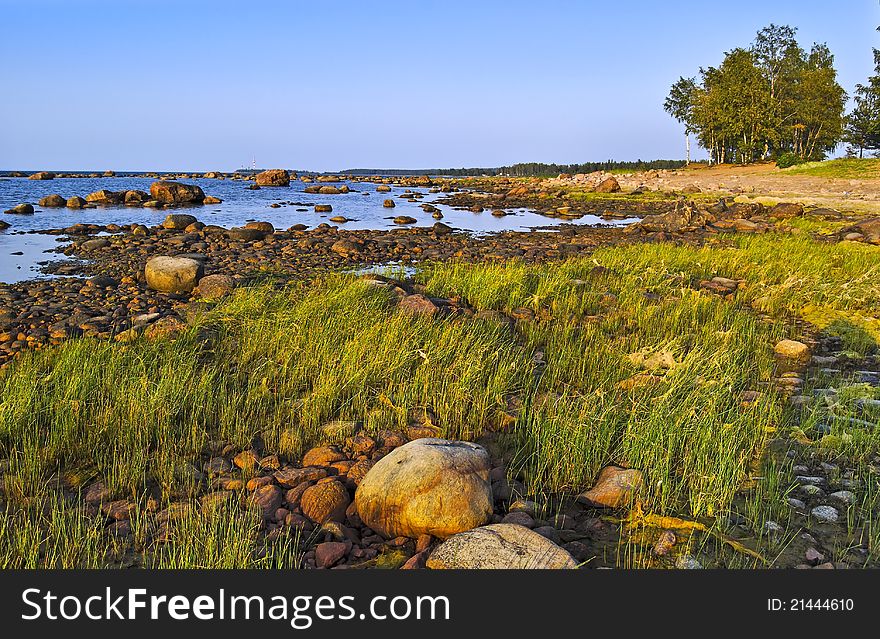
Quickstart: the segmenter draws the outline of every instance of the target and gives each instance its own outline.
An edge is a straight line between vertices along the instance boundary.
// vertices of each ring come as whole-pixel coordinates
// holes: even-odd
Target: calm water
[[[417,226],[430,226],[436,221],[419,207],[422,203],[432,203],[444,194],[430,194],[427,189],[408,189],[425,195],[414,203],[398,197],[408,188],[392,186],[391,193],[377,193],[375,183],[345,182],[352,190],[349,194],[327,195],[303,193],[308,184],[293,180],[289,188],[265,188],[248,191],[249,182],[211,179],[180,180],[199,185],[207,195],[219,197],[224,203],[184,209],[203,222],[230,228],[255,220],[271,222],[276,228],[284,229],[299,223],[313,227],[337,215],[342,215],[352,220],[339,226],[346,229],[379,229],[395,227],[390,218],[404,214],[417,219]],[[0,212],[23,202],[32,203],[38,211],[32,216],[2,215],[2,219],[13,226],[6,231],[0,231],[0,281],[9,283],[40,276],[40,263],[64,258],[48,251],[60,246],[56,237],[26,233],[32,231],[63,228],[79,223],[128,225],[135,222],[149,226],[159,224],[170,211],[133,207],[102,207],[79,210],[41,208],[36,205],[40,198],[56,193],[66,198],[77,195],[82,197],[101,188],[116,191],[136,189],[148,192],[153,178],[113,178],[60,178],[44,181],[35,181],[24,178],[0,178]],[[525,210],[515,210],[513,215],[494,217],[489,210],[478,214],[437,204],[444,216],[443,222],[455,228],[481,234],[512,230],[527,230],[537,227],[558,225],[560,220]],[[608,223],[595,216],[586,216],[572,223],[585,224]],[[332,204],[332,213],[315,213],[314,204]],[[395,209],[383,208],[382,201],[389,198],[396,202]],[[295,202],[278,208],[270,208],[275,202]],[[626,224],[634,220],[617,220],[615,224]]]

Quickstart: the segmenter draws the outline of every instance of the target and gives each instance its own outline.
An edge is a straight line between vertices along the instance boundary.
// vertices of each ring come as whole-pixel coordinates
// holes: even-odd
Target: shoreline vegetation
[[[558,232],[509,233],[479,239],[444,226],[347,232],[343,225],[281,231],[259,221],[235,231],[211,229],[178,210],[157,227],[66,229],[72,254],[90,260],[75,277],[3,286],[0,297],[0,566],[7,568],[139,567],[224,568],[468,568],[524,560],[528,566],[658,568],[876,567],[880,558],[880,363],[876,347],[880,334],[880,221],[849,206],[859,187],[842,186],[838,209],[806,203],[817,180],[843,180],[864,179],[867,207],[877,161],[844,161],[751,175],[716,167],[617,175],[605,173],[538,178],[392,179],[379,183],[437,188],[451,206],[484,211],[522,207],[565,218],[591,213],[640,218],[627,228],[564,227]],[[767,198],[766,178],[801,190],[803,198]],[[447,500],[469,516],[466,525],[449,512],[410,507]],[[516,561],[486,540],[487,530],[521,550]],[[389,480],[389,459],[413,469]]]

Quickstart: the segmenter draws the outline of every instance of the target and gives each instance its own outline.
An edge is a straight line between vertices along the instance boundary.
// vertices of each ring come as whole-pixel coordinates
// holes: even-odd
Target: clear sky
[[[256,160],[258,166],[332,170],[351,168],[416,168],[493,166],[532,161],[566,163],[610,159],[680,158],[684,155],[682,130],[661,108],[671,82],[704,66],[719,64],[725,50],[750,44],[756,31],[771,22],[798,26],[801,45],[826,41],[835,55],[841,83],[849,92],[873,70],[871,47],[880,47],[878,0],[739,0],[720,3],[705,1],[481,1],[282,1],[0,0],[0,169],[233,170]]]

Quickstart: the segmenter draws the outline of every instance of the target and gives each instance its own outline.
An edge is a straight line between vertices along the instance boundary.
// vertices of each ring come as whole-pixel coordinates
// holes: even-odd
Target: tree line
[[[687,163],[690,161],[690,136],[695,135],[701,146],[709,151],[710,161],[718,163],[731,162],[746,163],[774,157],[780,165],[823,159],[842,142],[850,144],[850,153],[862,155],[864,151],[878,148],[878,134],[880,130],[880,52],[875,50],[876,75],[866,84],[856,86],[854,111],[848,116],[844,113],[848,95],[838,82],[833,56],[826,44],[814,43],[808,52],[796,40],[796,28],[771,24],[759,31],[753,43],[747,48],[737,48],[727,53],[719,67],[700,68],[698,76],[681,78],[673,84],[664,103],[664,109],[685,127]]]
[[[556,176],[562,173],[574,174],[601,171],[638,171],[682,168],[685,164],[683,160],[658,160],[644,161],[640,159],[635,161],[618,161],[612,160],[574,164],[538,163],[539,162],[519,163],[508,166],[496,167],[455,168],[435,169],[348,169],[338,173],[349,175],[373,175],[396,176],[429,175],[444,176],[492,176],[537,177]]]

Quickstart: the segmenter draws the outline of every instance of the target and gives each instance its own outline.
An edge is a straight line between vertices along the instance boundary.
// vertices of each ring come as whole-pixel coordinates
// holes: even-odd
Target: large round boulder
[[[56,174],[51,172],[41,171],[43,172],[38,172],[31,175],[29,177],[30,180],[50,180],[55,178]]]
[[[361,520],[373,530],[388,538],[403,536],[414,538],[427,534],[440,538],[446,538],[486,523],[493,513],[493,500],[489,478],[490,462],[488,452],[482,447],[473,443],[430,438],[422,438],[400,446],[377,462],[362,479],[355,494],[356,507]]]
[[[524,526],[517,524],[503,523],[477,528],[454,535],[435,548],[427,560],[427,567],[433,569],[572,569],[577,567],[577,563],[568,552],[548,539]]]
[[[66,200],[66,207],[72,209],[81,209],[88,203],[84,198],[77,196],[72,196]]]
[[[157,201],[163,204],[195,204],[202,203],[205,198],[205,194],[199,186],[164,180],[160,180],[152,183],[150,187],[150,194],[153,200]]]
[[[53,194],[44,197],[39,200],[39,205],[47,208],[64,207],[66,204],[66,200],[61,196],[57,194]]]
[[[196,286],[203,273],[203,266],[201,262],[190,258],[163,256],[156,256],[148,260],[145,269],[146,280],[149,287],[160,292],[173,293],[187,293],[192,291]]]
[[[282,187],[289,186],[290,182],[290,176],[287,170],[279,169],[272,169],[261,172],[255,176],[255,183],[259,186],[273,186]]]
[[[191,215],[185,214],[169,214],[161,224],[162,228],[173,230],[181,230],[185,229],[190,225],[197,222],[197,218]]]

